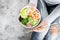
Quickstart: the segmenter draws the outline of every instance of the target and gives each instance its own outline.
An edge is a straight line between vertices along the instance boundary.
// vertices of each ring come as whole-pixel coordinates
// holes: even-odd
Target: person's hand
[[[33,28],[33,31],[36,32],[40,32],[45,31],[47,26],[47,23],[44,19],[37,27]]]
[[[58,25],[56,24],[55,24],[51,26],[50,31],[52,35],[57,35],[59,31]]]
[[[25,5],[31,7],[32,8],[36,8],[36,6],[32,3],[28,3],[30,4]]]
[[[30,3],[27,5],[37,7],[32,3]]]

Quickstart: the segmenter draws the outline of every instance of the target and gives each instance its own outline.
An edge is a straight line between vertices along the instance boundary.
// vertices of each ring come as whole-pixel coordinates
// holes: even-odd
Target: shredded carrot
[[[37,9],[31,8],[28,14],[28,15],[32,17],[32,19],[34,19],[38,20],[39,19],[39,15],[36,13],[39,13],[35,10]]]

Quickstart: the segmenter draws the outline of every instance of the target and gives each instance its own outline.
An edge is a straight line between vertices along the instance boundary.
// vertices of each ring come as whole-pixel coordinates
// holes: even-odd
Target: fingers
[[[33,3],[37,8],[37,4],[38,0],[30,0],[29,4],[30,3]]]
[[[57,35],[59,31],[59,28],[57,24],[53,25],[52,25],[50,29],[51,34],[53,35]]]
[[[47,26],[46,27],[47,23],[46,21],[42,21],[41,24],[40,23],[37,27],[33,28],[33,31],[38,32],[45,31],[45,30]]]
[[[36,7],[34,4],[30,3],[28,5]]]
[[[51,26],[51,27],[46,37],[46,40],[56,40],[58,36],[59,29],[58,24],[54,24],[52,25]]]

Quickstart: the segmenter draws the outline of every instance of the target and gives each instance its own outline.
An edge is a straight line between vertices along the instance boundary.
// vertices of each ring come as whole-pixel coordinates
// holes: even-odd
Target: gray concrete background
[[[29,40],[30,38],[30,33],[26,34],[25,32],[27,32],[24,30],[26,29],[21,26],[19,20],[18,22],[19,13],[20,9],[26,5],[27,3],[28,5],[28,1],[26,0],[0,0],[0,40]]]

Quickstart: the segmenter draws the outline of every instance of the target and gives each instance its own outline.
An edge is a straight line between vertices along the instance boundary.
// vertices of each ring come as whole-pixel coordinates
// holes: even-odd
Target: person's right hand
[[[33,28],[34,33],[35,32],[39,32],[46,31],[47,25],[47,23],[44,19],[37,27]]]

